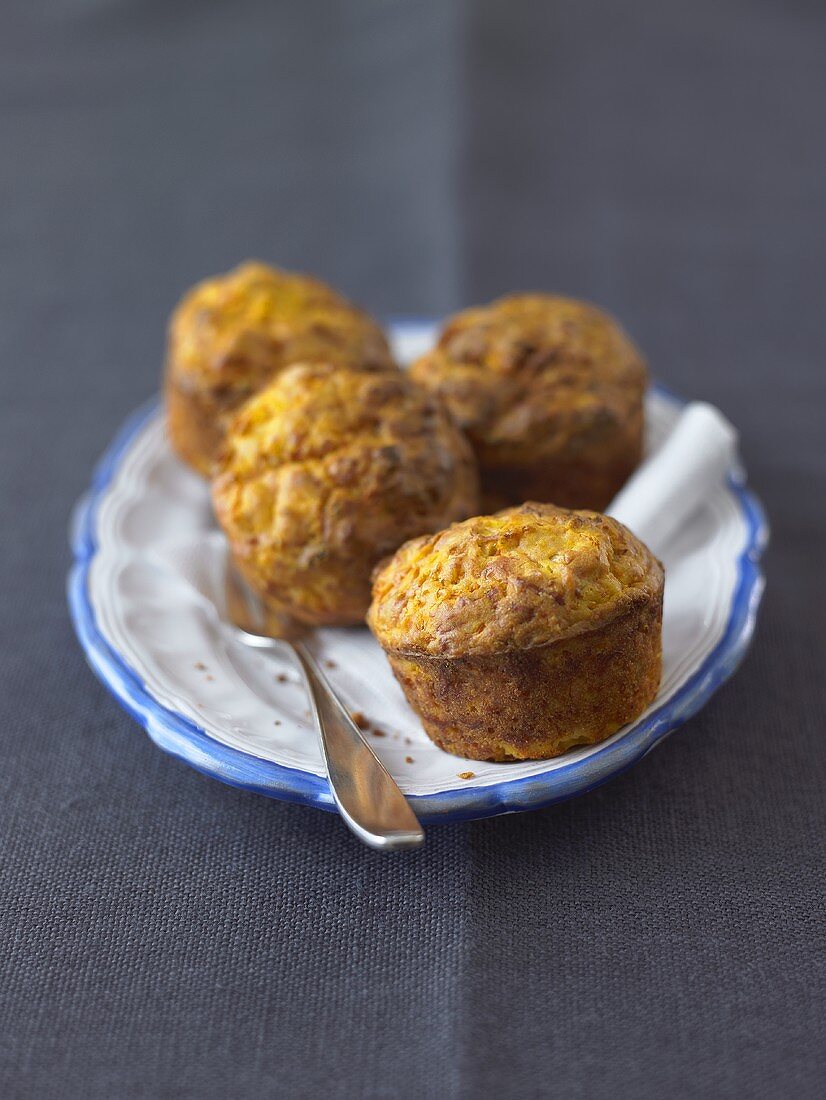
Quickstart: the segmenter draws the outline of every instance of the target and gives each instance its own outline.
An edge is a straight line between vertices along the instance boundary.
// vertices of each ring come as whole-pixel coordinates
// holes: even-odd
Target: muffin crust
[[[478,506],[478,477],[471,449],[441,404],[400,372],[368,372],[318,363],[291,366],[241,410],[231,425],[217,461],[212,500],[241,572],[275,612],[309,624],[347,624],[362,621],[370,601],[370,576],[375,563],[412,535],[441,527],[474,512]]]
[[[600,741],[637,716],[655,696],[661,673],[662,567],[645,546],[617,521],[592,512],[571,511],[541,504],[530,504],[492,516],[476,517],[440,533],[411,540],[376,572],[368,620],[411,704],[433,740],[447,750],[470,758],[496,760],[542,758],[558,755],[572,746]]]
[[[480,464],[484,505],[491,510],[531,498],[571,507],[602,509],[608,504],[641,459],[643,423],[643,398],[647,373],[639,352],[615,321],[593,306],[568,298],[539,294],[520,294],[461,312],[447,322],[434,349],[413,364],[413,377],[441,396],[470,438]]]
[[[170,321],[165,385],[171,443],[182,459],[207,476],[229,420],[244,401],[268,384],[282,369],[295,362],[323,361],[368,369],[390,369],[394,367],[386,340],[378,324],[325,284],[309,277],[285,272],[258,262],[248,262],[228,273],[199,283],[183,298]]]

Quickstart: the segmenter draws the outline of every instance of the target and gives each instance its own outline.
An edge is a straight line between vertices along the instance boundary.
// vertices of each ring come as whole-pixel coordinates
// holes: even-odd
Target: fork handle
[[[396,850],[417,847],[424,841],[424,831],[400,789],[368,744],[333,690],[312,654],[302,641],[291,642],[305,679],[333,796],[341,814],[351,831],[370,847],[382,850]]]

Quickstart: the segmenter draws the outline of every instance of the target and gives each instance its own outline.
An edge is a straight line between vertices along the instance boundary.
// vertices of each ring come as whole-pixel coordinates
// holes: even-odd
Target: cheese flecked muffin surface
[[[228,273],[199,283],[183,298],[170,320],[165,385],[171,443],[182,459],[207,476],[230,417],[245,400],[268,384],[285,367],[297,362],[323,361],[368,369],[394,369],[394,364],[384,335],[377,323],[330,287],[313,278],[283,271],[258,262],[248,262]]]
[[[362,621],[370,601],[370,575],[375,564],[413,534],[440,528],[478,509],[478,476],[470,446],[439,402],[400,372],[363,372],[320,363],[290,367],[244,407],[230,427],[216,466],[212,495],[218,519],[227,534],[237,566],[274,611],[308,624],[344,624]]]
[[[591,512],[566,510],[543,504],[529,504],[490,516],[475,517],[439,533],[409,541],[377,571],[368,620],[410,702],[437,744],[462,756],[495,760],[553,757],[573,746],[600,741],[640,714],[656,694],[661,670],[662,567],[646,547],[616,520]]]
[[[459,313],[447,322],[434,348],[413,364],[413,377],[441,396],[473,443],[480,465],[485,507],[492,509],[532,498],[570,507],[603,509],[640,461],[643,435],[643,397],[648,373],[638,350],[615,321],[590,303],[544,294],[519,294]]]

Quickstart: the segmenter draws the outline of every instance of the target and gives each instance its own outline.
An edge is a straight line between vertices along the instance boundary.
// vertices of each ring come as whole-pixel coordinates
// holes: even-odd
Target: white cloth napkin
[[[140,674],[161,685],[161,694],[217,739],[251,754],[321,774],[323,765],[306,711],[304,690],[288,653],[268,655],[268,660],[236,643],[222,612],[226,542],[211,520],[205,486],[163,449],[159,465],[145,481],[163,502],[186,502],[179,508],[147,510],[144,495],[136,512],[118,521],[118,528],[133,535],[134,556],[116,562],[117,597],[123,629],[114,639],[124,650],[133,645],[138,630],[145,658]],[[686,645],[698,647],[708,606],[694,598],[691,578],[706,559],[693,553],[688,563],[680,561],[678,532],[733,466],[736,435],[716,409],[697,404],[686,409],[663,444],[650,456],[615,500],[611,511],[668,562],[670,591],[664,618],[664,685],[678,677]],[[387,735],[375,741],[383,760],[418,791],[455,787],[463,763],[441,752],[429,740],[407,704],[383,654],[366,628],[314,630],[311,644],[346,705],[362,712]],[[542,764],[498,765],[474,762],[472,785],[484,784],[491,776],[534,774]],[[215,679],[205,682],[202,664],[206,660]],[[135,516],[152,517],[139,524]]]
[[[606,510],[608,514],[622,522],[656,554],[660,554],[674,534],[690,519],[713,487],[726,477],[736,462],[737,432],[719,410],[708,403],[694,402],[687,406],[664,443],[640,466]]]

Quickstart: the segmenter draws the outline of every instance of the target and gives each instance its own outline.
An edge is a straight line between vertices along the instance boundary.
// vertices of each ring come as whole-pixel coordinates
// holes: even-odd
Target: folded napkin
[[[148,536],[134,540],[135,554],[116,561],[111,582],[117,589],[123,633],[113,635],[123,648],[133,645],[135,630],[141,631],[142,660],[138,672],[168,706],[183,713],[218,741],[259,757],[321,775],[324,767],[306,710],[306,696],[289,654],[268,654],[268,659],[238,643],[224,617],[223,592],[227,545],[212,521],[206,487],[164,450],[150,486],[172,486],[187,506],[160,513],[160,528],[124,524],[125,529]],[[680,560],[680,539],[668,540],[693,519],[701,503],[730,472],[735,461],[736,433],[716,409],[700,404],[687,407],[665,440],[634,474],[609,510],[667,562],[671,584],[664,616],[664,691],[678,683],[704,632],[704,603],[695,597],[705,578],[686,584],[699,562]],[[461,763],[435,747],[408,706],[381,650],[365,628],[314,630],[311,645],[347,706],[362,713],[384,734],[373,745],[407,791],[418,793],[455,787]],[[474,762],[472,785],[483,784],[491,779],[535,774],[548,766],[542,762],[511,765]],[[210,665],[210,679],[205,681],[204,660]]]
[[[660,554],[674,534],[690,519],[713,487],[726,478],[736,464],[737,432],[720,411],[708,403],[694,402],[687,406],[664,443],[643,462],[605,511],[625,524],[656,554]]]

